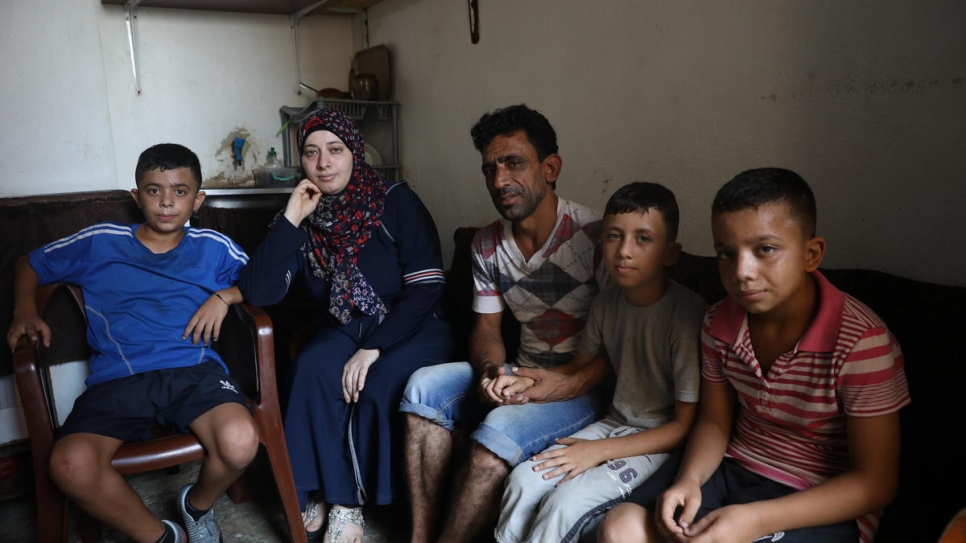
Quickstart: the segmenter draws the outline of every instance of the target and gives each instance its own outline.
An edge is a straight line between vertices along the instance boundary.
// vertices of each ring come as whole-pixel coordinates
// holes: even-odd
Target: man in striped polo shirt
[[[601,528],[601,541],[705,541],[747,543],[753,541],[871,543],[883,509],[896,494],[899,459],[899,409],[910,403],[900,348],[881,320],[867,306],[832,286],[818,270],[826,249],[825,239],[815,236],[815,198],[804,180],[792,171],[769,168],[745,171],[720,188],[712,206],[712,229],[722,282],[730,296],[707,310],[702,330],[702,388],[699,417],[687,445],[680,469],[654,476],[608,516]]]
[[[606,403],[594,388],[611,373],[609,362],[601,355],[588,361],[572,359],[594,298],[607,273],[599,264],[600,215],[590,208],[557,196],[554,188],[562,168],[555,131],[543,114],[520,103],[484,114],[471,130],[474,146],[481,154],[481,168],[488,193],[502,218],[478,230],[472,244],[475,325],[471,333],[469,360],[418,369],[410,378],[399,407],[406,421],[406,460],[412,516],[411,543],[470,543],[495,526],[506,476],[512,468],[598,418]],[[447,471],[454,453],[454,437],[459,429],[469,430],[469,456],[458,475],[449,505],[445,503]],[[521,329],[517,356],[508,356],[501,327],[505,307],[511,310]]]

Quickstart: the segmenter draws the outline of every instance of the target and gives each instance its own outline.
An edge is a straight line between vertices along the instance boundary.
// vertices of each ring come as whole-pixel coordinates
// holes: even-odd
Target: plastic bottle
[[[275,181],[282,182],[287,182],[292,180],[294,176],[290,169],[284,167],[278,158],[275,148],[271,147],[269,152],[265,168],[269,170],[271,178]]]
[[[274,170],[276,170],[282,167],[281,163],[278,159],[276,151],[274,147],[270,148],[270,149],[265,167]]]

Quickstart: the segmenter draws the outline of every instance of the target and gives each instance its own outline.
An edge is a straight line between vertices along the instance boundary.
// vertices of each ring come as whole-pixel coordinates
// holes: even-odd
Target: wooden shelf
[[[199,10],[229,12],[272,14],[291,14],[314,4],[318,0],[143,0],[137,5],[140,7]],[[319,12],[330,8],[356,8],[365,9],[379,2],[381,0],[330,0],[318,8]],[[126,0],[101,0],[101,4],[123,5]]]

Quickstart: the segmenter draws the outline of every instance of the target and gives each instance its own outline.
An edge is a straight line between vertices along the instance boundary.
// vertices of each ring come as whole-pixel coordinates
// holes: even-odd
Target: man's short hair
[[[718,190],[712,205],[712,215],[758,207],[765,204],[780,202],[786,204],[792,216],[798,223],[807,239],[816,235],[817,209],[814,196],[809,186],[801,176],[794,172],[783,168],[760,168],[742,171]]]
[[[666,231],[667,238],[670,243],[676,241],[679,224],[679,209],[673,192],[661,184],[645,182],[633,182],[618,189],[608,200],[605,207],[605,216],[628,213],[637,213],[642,215],[652,209],[661,212]]]
[[[136,184],[140,185],[146,172],[156,170],[164,171],[180,168],[188,168],[197,183],[197,188],[200,188],[202,182],[200,162],[196,154],[185,146],[171,143],[161,143],[148,148],[140,154],[135,173]]]
[[[506,135],[523,130],[526,134],[529,142],[536,151],[538,160],[542,162],[546,157],[558,152],[556,133],[547,119],[539,112],[529,108],[524,104],[520,104],[497,109],[483,115],[471,129],[471,136],[475,147],[481,154],[496,136]]]

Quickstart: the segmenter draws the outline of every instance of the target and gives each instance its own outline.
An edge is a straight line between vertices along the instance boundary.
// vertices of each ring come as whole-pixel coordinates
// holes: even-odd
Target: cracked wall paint
[[[217,170],[206,175],[202,188],[233,188],[254,186],[252,169],[262,164],[265,160],[260,160],[261,152],[261,147],[256,138],[252,137],[251,131],[243,127],[237,127],[221,140],[215,152],[215,158],[218,165]],[[238,137],[246,140],[242,150],[242,162],[240,166],[236,164],[233,148],[234,142]]]

